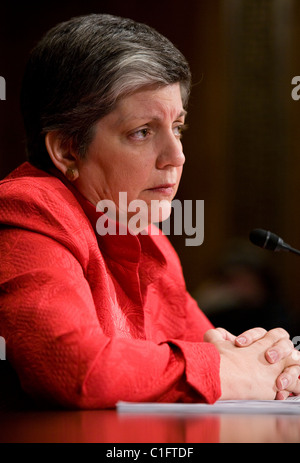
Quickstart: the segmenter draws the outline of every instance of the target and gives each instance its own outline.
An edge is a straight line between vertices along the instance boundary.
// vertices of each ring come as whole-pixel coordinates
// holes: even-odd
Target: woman
[[[0,184],[1,254],[1,303],[0,334],[6,339],[7,357],[18,374],[23,390],[36,399],[68,407],[85,408],[114,407],[118,400],[143,401],[206,401],[211,403],[220,398],[284,398],[291,392],[298,393],[299,364],[287,333],[279,329],[266,333],[263,329],[249,330],[239,341],[223,329],[215,330],[186,290],[178,257],[168,241],[151,223],[151,206],[163,200],[162,211],[154,211],[164,220],[170,213],[170,204],[177,190],[184,162],[181,142],[191,81],[189,68],[181,53],[166,39],[149,27],[128,20],[107,15],[91,15],[72,19],[53,28],[32,51],[25,73],[21,98],[22,111],[27,135],[28,160]],[[96,223],[112,223],[113,218],[103,220],[103,210],[96,206],[108,200],[116,206],[116,233],[100,233]],[[130,226],[130,204],[138,200],[147,206],[141,220],[147,222],[141,233]],[[120,203],[120,193],[126,193],[126,203]],[[265,351],[264,361],[257,361]]]

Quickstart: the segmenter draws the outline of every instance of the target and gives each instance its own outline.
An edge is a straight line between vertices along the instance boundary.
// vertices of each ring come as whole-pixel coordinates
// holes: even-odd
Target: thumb
[[[217,343],[215,342],[227,340],[227,332],[225,329],[221,328],[216,328],[218,329],[211,329],[207,331],[204,335],[204,342]]]

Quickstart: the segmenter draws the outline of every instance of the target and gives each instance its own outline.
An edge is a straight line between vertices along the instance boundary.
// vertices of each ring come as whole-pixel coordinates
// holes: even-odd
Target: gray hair
[[[59,130],[64,141],[72,141],[72,146],[80,156],[84,156],[93,136],[95,123],[114,109],[118,100],[146,86],[163,86],[175,83],[180,83],[183,104],[186,108],[190,92],[191,78],[189,66],[180,51],[167,39],[149,26],[131,20],[110,15],[99,15],[94,14],[75,18],[57,25],[48,32],[32,51],[24,75],[21,94],[21,106],[27,138],[27,152],[29,161],[41,168],[47,169],[52,164],[45,146],[45,134],[50,131]]]

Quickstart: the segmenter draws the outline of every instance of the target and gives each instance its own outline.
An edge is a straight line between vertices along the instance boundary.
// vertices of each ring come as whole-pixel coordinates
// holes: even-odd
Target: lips
[[[149,191],[151,191],[155,193],[159,193],[167,196],[173,194],[174,190],[175,183],[167,183],[165,184],[161,184],[149,189]]]

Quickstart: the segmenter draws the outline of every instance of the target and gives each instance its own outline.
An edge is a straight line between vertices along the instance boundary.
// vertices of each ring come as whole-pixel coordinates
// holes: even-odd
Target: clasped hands
[[[291,394],[300,395],[300,354],[295,348],[286,331],[280,327],[267,332],[262,328],[256,328],[248,330],[238,336],[233,335],[223,328],[216,328],[205,332],[204,341],[214,344],[220,353],[220,374],[222,394],[220,400],[240,399],[251,400],[284,400]]]

